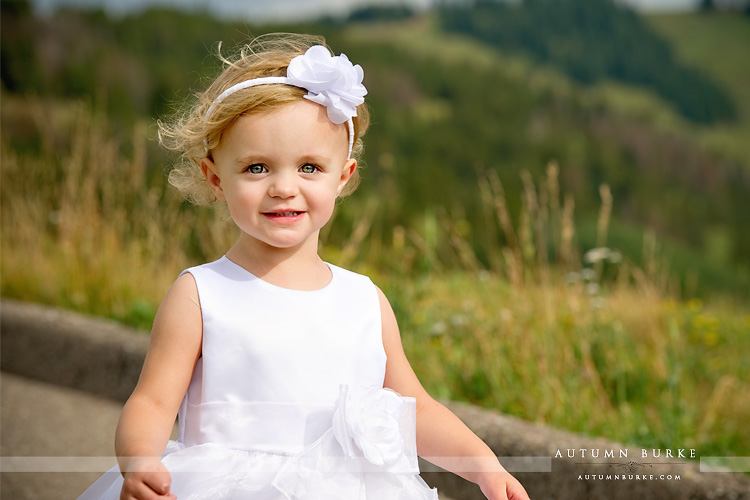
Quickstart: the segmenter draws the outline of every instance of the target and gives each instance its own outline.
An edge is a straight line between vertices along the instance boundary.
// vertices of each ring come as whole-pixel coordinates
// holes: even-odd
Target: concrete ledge
[[[0,341],[1,351],[0,364],[2,370],[35,379],[77,389],[123,402],[128,398],[138,379],[148,346],[149,339],[145,332],[125,327],[115,322],[85,316],[61,309],[3,299],[0,305]]]
[[[549,472],[514,472],[534,500],[558,499],[647,500],[725,500],[750,500],[750,479],[747,475],[727,472],[701,472],[697,462],[675,458],[665,459],[666,450],[661,450],[659,458],[652,458],[653,451],[648,449],[649,458],[642,458],[643,449],[556,430],[464,404],[445,403],[501,457],[510,457],[511,469],[520,457],[549,457]],[[108,321],[48,307],[3,299],[0,304],[1,366],[3,371],[72,388],[124,402],[136,384],[148,345],[148,337],[142,332]],[[435,471],[434,467],[424,464],[423,477],[447,496],[460,500],[484,499],[476,486],[453,475]],[[675,443],[672,453],[677,455],[681,443]],[[604,457],[609,449],[615,454],[613,458]],[[3,406],[14,403],[5,399]],[[575,456],[568,457],[569,449]],[[554,458],[559,449],[561,456]]]

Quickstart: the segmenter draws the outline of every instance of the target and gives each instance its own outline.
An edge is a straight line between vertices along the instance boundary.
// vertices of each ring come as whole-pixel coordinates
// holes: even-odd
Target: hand
[[[529,497],[522,485],[510,473],[504,472],[499,472],[489,473],[481,478],[479,485],[484,495],[490,500],[529,500]]]
[[[170,493],[171,481],[171,475],[158,458],[139,458],[126,462],[123,486],[121,491],[120,500],[176,500],[176,496]]]

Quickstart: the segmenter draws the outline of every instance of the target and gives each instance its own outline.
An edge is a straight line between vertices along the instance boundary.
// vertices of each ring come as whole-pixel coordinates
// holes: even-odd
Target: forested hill
[[[24,2],[2,2],[2,58],[3,101],[35,95],[60,100],[82,100],[107,112],[113,124],[129,134],[133,123],[168,115],[179,101],[204,86],[220,67],[212,53],[219,40],[227,47],[265,31],[306,31],[325,35],[336,52],[344,51],[365,68],[374,123],[366,137],[365,179],[356,197],[345,203],[355,206],[375,194],[381,201],[373,224],[387,236],[391,227],[421,224],[426,213],[443,206],[462,226],[462,234],[484,260],[492,250],[481,230],[487,222],[478,191],[477,172],[487,168],[497,171],[507,190],[512,216],[517,217],[524,169],[539,180],[551,159],[560,163],[562,189],[575,198],[579,245],[585,249],[595,245],[594,227],[600,204],[599,186],[609,184],[615,202],[608,243],[636,261],[641,258],[644,232],[653,231],[665,250],[664,256],[678,275],[689,271],[698,276],[698,292],[713,289],[747,293],[750,276],[750,230],[746,217],[750,183],[750,161],[706,147],[697,139],[718,120],[724,129],[746,124],[750,117],[736,114],[735,95],[727,92],[722,83],[672,59],[670,63],[647,62],[697,92],[714,97],[690,110],[695,94],[679,105],[674,81],[659,88],[658,71],[645,76],[627,63],[607,60],[612,49],[606,36],[592,40],[575,31],[547,30],[556,37],[541,37],[539,55],[486,37],[502,26],[504,32],[536,40],[527,14],[476,15],[498,5],[482,2],[463,11],[464,23],[457,11],[420,15],[374,10],[356,13],[352,22],[326,21],[296,26],[258,26],[220,21],[204,16],[157,9],[115,20],[100,12],[60,11],[51,19],[35,18]],[[625,31],[617,40],[647,39],[671,59],[670,46],[629,10],[604,8],[600,14]],[[19,106],[3,107],[3,143],[30,150],[40,146]],[[628,85],[613,84],[617,71],[633,76]],[[580,68],[587,59],[598,63],[603,72]],[[587,5],[596,0],[564,0],[558,4]],[[164,158],[154,157],[153,170],[162,172]],[[550,2],[526,0],[523,5],[539,6]]]
[[[441,24],[444,29],[469,35],[504,50],[521,52],[540,62],[553,64],[578,81],[589,84],[609,79],[650,87],[688,119],[702,123],[712,123],[737,119],[736,104],[725,90],[700,70],[679,63],[674,57],[669,43],[649,28],[648,24],[632,10],[609,1],[595,0],[527,0],[517,3],[494,0],[478,0],[474,3],[447,4],[440,9]]]

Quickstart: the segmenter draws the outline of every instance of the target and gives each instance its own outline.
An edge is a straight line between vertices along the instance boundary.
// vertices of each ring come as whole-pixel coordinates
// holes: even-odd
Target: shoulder
[[[383,326],[383,331],[384,335],[388,335],[393,336],[393,335],[400,336],[396,318],[391,305],[386,295],[380,288],[374,285],[376,291],[380,307],[381,317],[381,322]]]
[[[194,330],[196,324],[200,327],[201,315],[199,297],[196,281],[192,273],[184,272],[177,279],[170,288],[160,306],[155,319],[153,331],[162,331],[164,326],[170,326],[169,330],[174,330],[174,327],[183,328],[187,326],[191,326],[190,330]]]
[[[194,275],[187,270],[181,273],[170,288],[165,298],[166,299],[179,297],[188,298],[192,297],[197,298],[198,294],[196,279]]]

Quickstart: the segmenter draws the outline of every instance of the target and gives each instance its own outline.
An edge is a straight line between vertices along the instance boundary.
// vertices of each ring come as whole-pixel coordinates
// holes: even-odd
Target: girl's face
[[[231,215],[247,242],[264,244],[276,248],[293,248],[309,243],[316,249],[319,231],[331,217],[336,199],[356,168],[356,160],[347,159],[348,139],[346,124],[335,125],[327,117],[326,108],[304,99],[265,113],[240,116],[223,135],[220,143],[213,151],[213,161],[205,157],[201,166],[216,197],[226,201]]]

